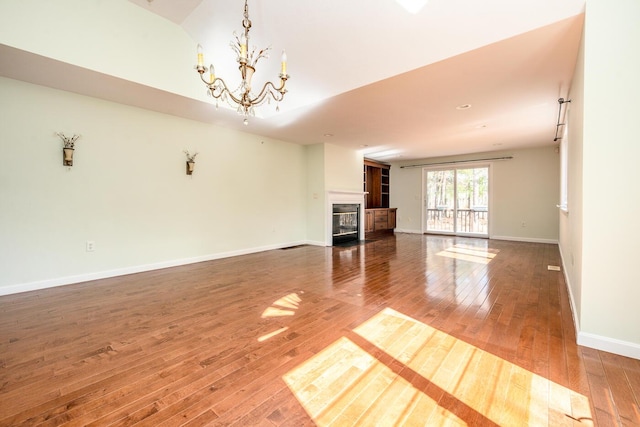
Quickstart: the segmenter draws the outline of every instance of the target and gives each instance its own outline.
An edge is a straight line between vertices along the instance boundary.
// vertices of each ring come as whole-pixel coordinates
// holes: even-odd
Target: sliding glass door
[[[434,233],[481,236],[488,236],[489,202],[489,166],[440,169],[425,169],[425,217],[426,232]]]

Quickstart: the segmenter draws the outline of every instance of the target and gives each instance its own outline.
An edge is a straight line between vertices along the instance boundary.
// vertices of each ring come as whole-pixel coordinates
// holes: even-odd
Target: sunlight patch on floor
[[[288,330],[290,328],[286,327],[283,327],[279,329],[270,333],[264,335],[258,338],[258,342],[263,342],[279,334]]]
[[[294,316],[302,300],[297,293],[291,293],[276,300],[262,312],[261,317],[263,319],[275,319],[276,322],[281,324],[278,318]],[[263,335],[258,338],[258,342],[263,342],[288,330],[288,327],[285,326]],[[304,293],[302,290],[300,293]]]
[[[488,264],[497,254],[490,252],[486,249],[473,248],[467,247],[462,247],[462,245],[455,245],[457,246],[450,247],[436,254],[439,256],[461,260],[484,264]]]
[[[295,310],[298,309],[301,299],[296,293],[291,293],[273,302],[270,307],[266,308],[263,312],[261,316],[263,318],[281,317],[288,316],[292,316],[295,314]]]
[[[500,251],[500,249],[489,248],[485,240],[483,245],[473,244],[475,245],[458,243],[453,246],[453,247],[458,248],[468,249],[478,251],[482,253],[486,253],[488,252],[494,254],[498,254]]]
[[[285,307],[286,308],[297,309],[301,301],[301,299],[297,293],[291,293],[275,301],[272,305],[277,306]]]
[[[553,420],[566,422],[569,415],[578,418],[591,418],[589,403],[586,397],[507,361],[389,308],[387,308],[356,328],[355,332],[479,414],[500,425],[550,425]]]
[[[438,406],[437,402],[411,385],[408,381],[397,375],[388,367],[344,336],[309,360],[286,374],[283,379],[312,418],[319,426],[388,425],[410,425],[423,424],[433,416],[433,420],[447,421],[454,425],[464,425],[463,421],[448,411]]]
[[[283,379],[318,426],[345,425],[419,425],[474,425],[479,424],[516,425],[560,425],[579,418],[588,424],[592,417],[588,399],[584,396],[394,310],[386,308],[353,330],[358,336],[393,358],[394,362],[381,362],[387,358],[375,358],[375,352],[368,352],[346,337],[342,337],[313,357],[284,375]]]

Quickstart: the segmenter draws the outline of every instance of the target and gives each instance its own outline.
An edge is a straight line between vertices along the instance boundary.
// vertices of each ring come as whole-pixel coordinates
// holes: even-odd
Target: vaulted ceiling
[[[366,156],[386,161],[403,160],[554,144],[559,97],[566,97],[571,83],[580,42],[584,15],[584,0],[484,0],[430,0],[416,13],[411,13],[394,0],[268,0],[249,0],[249,12],[252,23],[250,44],[259,48],[272,46],[271,57],[258,63],[254,87],[268,80],[277,81],[280,52],[285,48],[288,56],[289,90],[277,113],[273,104],[259,107],[259,115],[244,126],[241,118],[232,110],[204,108],[203,102],[176,97],[174,102],[163,93],[161,102],[146,92],[146,100],[136,100],[137,106],[172,113],[171,106],[180,105],[180,115],[296,143],[309,144],[326,142],[363,150]],[[229,46],[234,31],[241,32],[243,5],[242,0],[129,0],[147,11],[161,16],[182,27],[195,40],[204,46],[206,64],[213,63],[219,76],[235,87],[240,82],[235,57]],[[75,84],[82,85],[81,78],[75,83],[67,81],[65,89],[96,96],[89,88],[69,88]],[[123,103],[137,88],[133,85],[121,88]],[[118,101],[118,90],[110,90],[109,99]],[[8,67],[0,67],[0,73],[13,77]],[[206,90],[194,71],[194,83]],[[5,57],[16,53],[4,50]]]

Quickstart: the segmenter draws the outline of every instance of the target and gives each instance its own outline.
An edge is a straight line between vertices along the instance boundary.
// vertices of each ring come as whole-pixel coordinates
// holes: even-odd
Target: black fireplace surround
[[[333,240],[333,245],[337,245],[359,240],[360,210],[360,204],[333,204],[332,232]]]

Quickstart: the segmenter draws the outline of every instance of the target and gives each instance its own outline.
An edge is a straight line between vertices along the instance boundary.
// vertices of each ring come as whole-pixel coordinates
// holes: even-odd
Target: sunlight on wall
[[[556,425],[570,423],[576,420],[588,421],[592,419],[588,399],[584,396],[394,310],[387,307],[355,329],[356,337],[352,340],[342,337],[313,357],[284,375],[283,379],[312,418],[319,426],[338,425],[412,425],[415,420],[421,425],[459,424],[508,425]],[[353,342],[361,339],[367,344],[373,344],[378,350],[368,352]],[[384,353],[377,356],[379,350]]]

